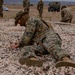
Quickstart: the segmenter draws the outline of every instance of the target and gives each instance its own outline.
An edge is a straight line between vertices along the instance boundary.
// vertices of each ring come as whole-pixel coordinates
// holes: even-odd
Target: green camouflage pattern
[[[28,0],[23,0],[23,5],[24,11],[29,13],[30,1]]]
[[[65,56],[69,56],[69,53],[68,53],[64,50],[61,49],[61,46],[62,42],[61,44],[62,41],[59,35],[55,33],[53,29],[49,28],[45,25],[44,24],[40,19],[33,17],[29,18],[29,20],[27,22],[26,30],[25,31],[20,42],[19,46],[24,48],[22,48],[25,52],[24,53],[24,57],[27,57],[25,58],[29,57],[33,56],[31,57],[36,57],[37,53],[41,53],[42,54],[46,51],[54,56],[54,58],[58,60],[65,55]]]
[[[2,0],[0,0],[0,17],[3,17],[3,5],[4,1]]]
[[[39,1],[37,5],[37,9],[39,13],[39,17],[43,18],[42,17],[43,12],[44,2],[43,1]]]
[[[62,20],[60,21],[65,22],[71,23],[73,16],[70,10],[71,9],[65,8],[64,8],[61,10],[61,14]]]

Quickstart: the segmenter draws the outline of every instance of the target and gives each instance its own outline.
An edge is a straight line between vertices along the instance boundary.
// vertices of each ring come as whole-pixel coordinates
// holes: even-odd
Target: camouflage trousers
[[[38,10],[39,12],[39,17],[42,18],[43,10],[42,8],[42,10]]]
[[[69,56],[69,53],[62,49],[61,49],[61,39],[60,36],[58,34],[54,33],[54,31],[51,30],[49,32],[46,33],[46,38],[43,40],[42,44],[43,44],[43,46],[40,45],[39,43],[38,45],[26,46],[23,49],[25,51],[24,54],[23,54],[25,58],[28,58],[28,57],[36,57],[37,54],[35,53],[38,52],[42,54],[44,53],[44,51],[47,51],[49,54],[52,54],[52,55],[57,60],[61,59],[62,57],[64,57],[64,56]],[[43,47],[44,46],[44,47]]]

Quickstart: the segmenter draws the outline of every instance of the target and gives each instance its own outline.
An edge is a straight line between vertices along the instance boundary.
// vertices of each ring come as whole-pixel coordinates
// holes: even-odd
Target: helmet
[[[15,25],[16,25],[18,21],[23,15],[27,13],[27,12],[20,11],[16,14],[15,19]]]

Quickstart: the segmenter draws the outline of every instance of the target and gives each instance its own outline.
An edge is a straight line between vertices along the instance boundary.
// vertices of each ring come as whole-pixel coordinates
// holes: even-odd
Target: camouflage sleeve
[[[19,44],[19,47],[22,47],[29,44],[33,36],[34,36],[36,25],[33,19],[29,20],[28,20],[25,32],[24,33]]]
[[[61,11],[61,12],[61,16],[63,19],[64,15],[63,11]]]
[[[63,9],[62,14],[62,21],[66,21],[68,17],[68,14],[65,9],[64,11]]]

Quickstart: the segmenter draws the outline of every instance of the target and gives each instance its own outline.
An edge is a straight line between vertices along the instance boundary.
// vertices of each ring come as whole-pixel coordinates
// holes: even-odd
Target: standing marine
[[[71,23],[72,21],[73,16],[70,10],[70,9],[65,6],[62,6],[61,9],[61,15],[62,19],[61,22]]]
[[[23,5],[24,11],[29,13],[30,1],[28,0],[23,0]]]
[[[55,33],[51,25],[49,27],[48,24],[46,22],[41,19],[34,17],[30,17],[28,13],[27,12],[23,12],[20,16],[21,17],[17,17],[18,19],[16,20],[18,20],[16,24],[25,24],[26,27],[23,35],[20,41],[17,43],[16,44],[14,43],[11,44],[10,47],[12,49],[20,47],[24,53],[23,52],[23,57],[19,59],[20,64],[22,64],[22,65],[26,63],[27,65],[32,66],[42,66],[42,65],[44,61],[44,60],[41,59],[41,60],[37,58],[37,56],[41,57],[39,56],[46,54],[51,54],[57,62],[55,66],[57,67],[68,66],[75,67],[75,64],[70,58],[71,55],[69,53],[62,49],[61,48],[62,41],[60,37],[57,33]],[[22,21],[23,18],[25,21]]]
[[[4,17],[3,16],[3,6],[4,0],[0,0],[0,18]]]
[[[39,17],[42,18],[43,10],[44,6],[44,2],[41,0],[40,0],[37,5],[37,9],[39,13]]]

